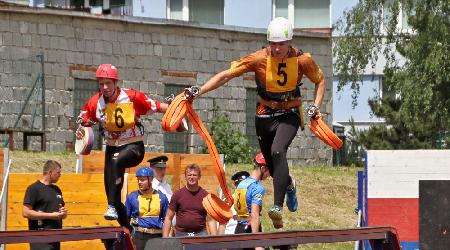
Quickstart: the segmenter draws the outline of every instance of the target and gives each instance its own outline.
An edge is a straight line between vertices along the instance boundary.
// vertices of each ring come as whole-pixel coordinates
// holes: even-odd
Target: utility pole
[[[46,151],[46,132],[45,109],[45,82],[44,63],[44,53],[42,50],[38,56],[40,58],[41,66],[41,75],[40,73],[41,79],[41,83],[42,107],[42,133],[43,131],[42,139],[41,144],[42,142],[42,150],[45,151]]]

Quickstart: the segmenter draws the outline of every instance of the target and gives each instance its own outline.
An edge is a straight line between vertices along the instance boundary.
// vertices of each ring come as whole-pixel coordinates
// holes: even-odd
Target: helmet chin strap
[[[287,52],[282,59],[283,62],[286,58],[287,58],[291,51],[291,47],[292,48],[290,45]]]
[[[106,103],[108,102],[110,98],[114,97],[118,88],[119,87],[116,87],[110,97],[106,97],[104,94],[103,97]]]

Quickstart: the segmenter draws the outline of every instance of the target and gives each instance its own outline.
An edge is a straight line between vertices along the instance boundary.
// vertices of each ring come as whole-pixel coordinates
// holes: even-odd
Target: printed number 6
[[[240,196],[242,194],[238,193],[237,203],[237,207],[239,211],[241,209]]]
[[[123,111],[121,108],[116,108],[114,115],[115,119],[115,123],[118,128],[120,128],[124,127],[124,118],[120,115],[121,113],[122,115]],[[120,114],[118,113],[120,112]]]
[[[285,67],[286,69],[286,63],[279,63],[278,66],[278,70],[277,75],[281,76],[283,77],[283,81],[277,80],[277,82],[280,86],[284,86],[287,82],[287,74],[284,70]]]

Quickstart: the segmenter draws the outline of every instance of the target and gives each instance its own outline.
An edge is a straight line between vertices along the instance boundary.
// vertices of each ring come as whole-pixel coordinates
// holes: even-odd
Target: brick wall
[[[122,86],[141,90],[156,100],[163,100],[164,84],[201,85],[214,74],[229,67],[230,62],[262,47],[265,43],[265,30],[213,25],[193,24],[177,21],[149,19],[148,18],[96,16],[85,13],[60,10],[34,9],[23,7],[0,6],[0,127],[12,127],[30,87],[40,72],[40,63],[35,57],[40,51],[44,51],[44,65],[46,89],[46,119],[48,134],[47,148],[51,150],[64,150],[71,147],[74,139],[75,118],[78,114],[73,113],[73,92],[75,79],[95,79],[95,68],[102,63],[111,63],[118,66]],[[228,112],[232,121],[245,134],[245,87],[256,87],[249,76],[235,78],[225,86],[208,94],[196,101],[194,106],[203,121],[210,121],[213,116],[213,100],[220,105],[221,110]],[[298,33],[294,39],[294,44],[312,55],[325,72],[327,85],[325,97],[321,111],[325,114],[325,119],[331,124],[332,102],[332,79],[331,38],[322,34]],[[309,130],[299,132],[292,144],[288,156],[291,164],[331,164],[332,150],[312,136]],[[161,113],[143,119],[146,130],[146,150],[154,152],[163,152],[163,134],[160,127]],[[307,106],[313,97],[313,84],[304,79],[303,98]],[[26,112],[19,126],[29,125],[32,121],[33,106],[27,107]],[[193,152],[199,153],[200,137],[194,134],[191,140]],[[35,127],[40,127],[39,120],[34,120]]]

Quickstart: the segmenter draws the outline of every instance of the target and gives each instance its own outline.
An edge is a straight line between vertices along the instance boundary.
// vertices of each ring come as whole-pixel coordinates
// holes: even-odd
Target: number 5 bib
[[[135,127],[135,118],[134,103],[122,103],[116,104],[112,103],[108,103],[105,110],[106,118],[106,127],[108,131],[115,132],[120,132],[124,131],[129,128]]]
[[[266,77],[266,91],[275,93],[279,93],[291,91],[295,89],[297,85],[298,77],[298,64],[297,57],[292,57],[288,58],[281,62],[271,56],[267,56]]]

